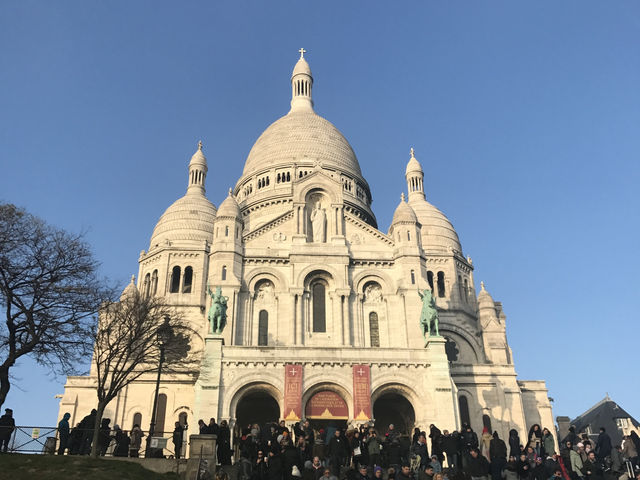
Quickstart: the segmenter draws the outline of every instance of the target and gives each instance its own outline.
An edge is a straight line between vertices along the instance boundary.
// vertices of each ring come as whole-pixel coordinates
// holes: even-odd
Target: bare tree
[[[97,381],[97,391],[98,403],[91,455],[98,455],[98,431],[105,408],[118,394],[122,389],[142,376],[154,373],[160,374],[160,365],[166,374],[192,374],[198,358],[197,352],[191,351],[190,340],[195,333],[174,308],[167,305],[163,297],[141,295],[132,283],[123,293],[119,302],[103,305],[94,338],[95,342],[94,348],[93,367]]]
[[[18,359],[26,355],[32,356],[38,363],[49,367],[55,372],[62,371],[68,374],[78,372],[78,367],[86,364],[86,359],[92,347],[90,332],[94,330],[97,312],[102,304],[112,293],[97,276],[98,265],[82,234],[72,234],[49,225],[42,220],[11,204],[0,204],[0,306],[7,317],[0,328],[0,407],[4,402],[11,387],[10,371]]]

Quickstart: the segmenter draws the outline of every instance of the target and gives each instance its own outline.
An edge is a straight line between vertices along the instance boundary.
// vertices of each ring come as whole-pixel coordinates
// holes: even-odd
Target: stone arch
[[[342,191],[341,183],[337,182],[322,172],[313,172],[298,182],[299,188],[294,193],[293,202],[300,202],[305,203],[309,194],[316,190],[322,193],[328,197],[331,203],[340,203],[341,201],[340,194]]]
[[[395,383],[386,383],[377,387],[372,393],[371,402],[374,420],[381,436],[386,430],[388,423],[392,423],[388,419],[393,418],[394,414],[402,419],[404,425],[400,427],[396,425],[404,434],[410,434],[417,422],[419,413],[418,406],[420,405],[416,392],[405,384]],[[376,403],[379,399],[382,402],[389,401],[390,397],[393,400],[393,397],[401,397],[405,402],[404,409],[399,409],[383,419],[376,417]],[[394,404],[402,407],[402,401],[393,401]],[[385,407],[384,411],[389,411]],[[385,429],[383,432],[379,430]]]
[[[439,332],[441,336],[446,337],[448,333],[455,340],[459,339],[466,343],[467,349],[476,357],[472,359],[472,363],[479,363],[483,362],[485,358],[482,346],[478,343],[477,339],[473,338],[470,334],[458,326],[443,322],[439,327]],[[466,344],[461,344],[463,348]],[[459,351],[462,355],[462,350]]]
[[[370,281],[375,281],[379,283],[385,295],[393,295],[395,290],[393,281],[391,279],[386,273],[379,270],[367,269],[367,270],[360,272],[353,277],[352,283],[356,292],[361,293],[365,284]]]
[[[481,406],[478,402],[477,396],[470,390],[466,388],[458,388],[456,396],[456,408],[459,421],[461,426],[463,421],[462,417],[462,413],[460,410],[460,397],[466,397],[467,405],[469,416],[470,424],[473,430],[477,432],[482,432],[482,420],[483,410]]]
[[[312,264],[304,268],[298,275],[295,284],[296,286],[307,287],[312,275],[316,272],[323,272],[327,277],[327,281],[329,284],[330,290],[334,290],[337,288],[345,288],[344,280],[332,266],[324,264]]]
[[[246,286],[249,292],[254,292],[256,284],[263,279],[270,279],[274,285],[276,292],[283,292],[287,290],[287,283],[283,274],[276,269],[269,267],[265,267],[263,266],[247,273],[245,277]]]
[[[242,383],[233,392],[229,397],[230,399],[226,409],[221,410],[228,415],[228,418],[235,418],[238,405],[242,398],[251,393],[262,392],[267,394],[274,398],[278,404],[280,413],[281,415],[284,404],[284,398],[281,390],[271,383],[261,380],[246,382],[246,377],[243,377],[238,383]]]

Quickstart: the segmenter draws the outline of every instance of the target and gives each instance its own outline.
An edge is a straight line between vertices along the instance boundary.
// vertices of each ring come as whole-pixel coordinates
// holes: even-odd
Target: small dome
[[[232,189],[229,189],[229,193],[227,198],[221,203],[217,211],[217,217],[228,217],[241,218],[241,213],[240,208],[235,198],[232,193]]]
[[[310,67],[307,61],[301,55],[301,58],[299,59],[294,67],[292,74],[292,78],[296,75],[301,74],[305,74],[311,76],[312,76]]]
[[[414,155],[414,150],[415,149],[411,148],[411,157],[406,167],[405,174],[407,176],[412,173],[421,173],[422,175],[423,171],[421,165]]]
[[[405,200],[404,194],[402,194],[402,198],[400,203],[396,209],[393,216],[392,225],[403,222],[418,223],[418,219],[414,211]]]
[[[202,150],[203,146],[201,140],[198,144],[198,148],[191,158],[189,165],[190,167],[196,165],[201,165],[206,167],[207,165],[207,161],[205,156],[204,155]]]
[[[497,320],[496,309],[494,301],[490,294],[489,294],[485,288],[484,282],[481,282],[481,290],[478,295],[477,299],[478,303],[478,310],[481,315],[485,318],[493,318]]]
[[[163,213],[155,227],[151,239],[149,250],[166,242],[179,241],[183,240],[200,242],[212,240],[214,224],[216,213],[216,208],[204,195],[197,193],[189,193],[176,201]]]
[[[137,295],[139,293],[137,288],[135,284],[135,277],[136,276],[132,275],[130,283],[126,286],[122,293],[120,297],[120,301],[122,301],[129,297]]]
[[[422,227],[421,231],[423,248],[426,250],[433,250],[448,251],[452,249],[462,253],[462,248],[458,236],[453,226],[446,216],[437,208],[422,198],[411,199],[409,204],[413,209]]]

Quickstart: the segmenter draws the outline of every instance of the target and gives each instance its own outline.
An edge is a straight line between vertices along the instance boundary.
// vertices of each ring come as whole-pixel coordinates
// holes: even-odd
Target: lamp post
[[[154,399],[151,420],[146,443],[145,458],[150,457],[151,450],[151,439],[155,432],[156,417],[159,392],[160,381],[163,362],[165,361],[165,345],[170,339],[173,333],[172,328],[169,323],[169,316],[165,315],[163,324],[159,326],[156,333],[158,345],[160,352],[159,362],[158,366]]]

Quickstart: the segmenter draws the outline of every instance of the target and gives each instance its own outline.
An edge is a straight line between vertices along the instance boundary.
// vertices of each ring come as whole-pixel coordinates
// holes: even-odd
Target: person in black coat
[[[518,433],[515,429],[511,429],[509,433],[509,437],[508,441],[510,450],[509,452],[509,456],[514,456],[517,460],[520,456],[521,452],[521,444],[520,439]]]
[[[411,453],[420,457],[419,471],[423,471],[430,462],[430,460],[426,443],[426,437],[422,434],[418,437],[418,441],[411,446]]]
[[[217,440],[217,453],[218,463],[222,465],[231,465],[231,457],[230,434],[230,430],[228,424],[226,420],[222,420],[218,427]]]
[[[340,467],[343,463],[347,452],[347,447],[346,442],[341,435],[340,430],[336,430],[333,437],[330,440],[328,446],[328,455],[332,472],[336,476],[340,476]]]
[[[174,430],[172,434],[172,442],[174,446],[174,456],[177,460],[180,458],[183,444],[185,427],[178,421],[176,421]]]
[[[435,425],[431,424],[429,437],[431,440],[431,454],[437,456],[438,460],[441,464],[444,462],[444,458],[442,442],[442,433]]]
[[[600,433],[597,440],[595,448],[595,452],[599,461],[604,461],[605,457],[610,456],[612,449],[612,444],[610,436],[606,433],[605,428],[601,427],[600,429]]]
[[[502,470],[506,464],[507,460],[507,448],[505,442],[499,438],[497,431],[494,431],[492,440],[490,442],[490,446],[489,450],[491,466],[491,475],[493,480],[501,480],[502,476]]]
[[[116,444],[113,453],[113,457],[128,457],[130,441],[129,437],[118,425],[114,425],[115,434],[114,437]]]
[[[604,477],[604,465],[598,460],[594,451],[590,451],[588,455],[587,459],[583,464],[583,468],[582,470],[587,480],[602,480]]]
[[[480,454],[478,448],[474,448],[470,450],[465,471],[472,479],[484,480],[484,477],[489,474],[490,467],[487,458]]]
[[[441,441],[443,450],[446,454],[448,467],[451,468],[456,468],[458,464],[460,450],[459,449],[459,438],[457,432],[453,432],[451,435],[447,430],[444,430],[442,439]]]

